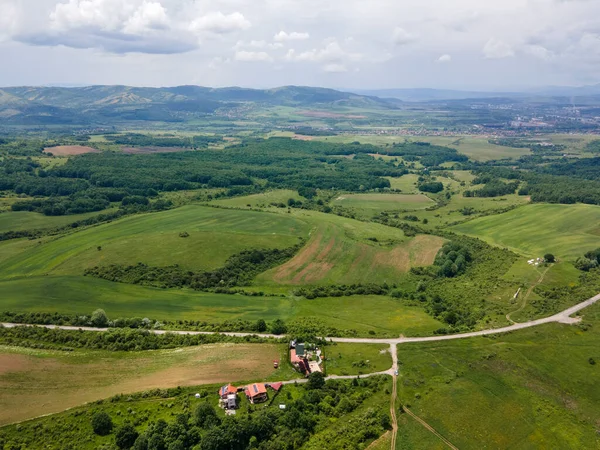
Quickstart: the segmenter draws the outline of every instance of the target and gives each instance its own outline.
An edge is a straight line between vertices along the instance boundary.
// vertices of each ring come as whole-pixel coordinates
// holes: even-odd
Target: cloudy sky
[[[154,86],[189,84],[224,86],[270,87],[289,84],[352,88],[432,87],[479,90],[486,89],[512,89],[551,85],[579,85],[600,83],[600,0],[113,0],[0,0],[0,85],[82,84],[120,84]]]

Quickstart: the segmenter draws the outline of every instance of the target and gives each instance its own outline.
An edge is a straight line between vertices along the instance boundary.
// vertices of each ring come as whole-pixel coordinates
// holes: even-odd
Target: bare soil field
[[[87,351],[64,352],[60,351],[34,350],[0,347],[0,425],[21,421],[45,414],[59,412],[71,407],[120,394],[143,391],[148,389],[232,382],[253,379],[262,380],[274,372],[272,360],[279,360],[282,356],[279,346],[270,344],[213,344],[181,349],[124,353],[120,352]]]
[[[64,146],[48,147],[44,149],[44,153],[51,153],[56,156],[71,156],[84,154],[89,153],[99,153],[100,150],[90,147],[86,146],[72,145],[66,145]]]

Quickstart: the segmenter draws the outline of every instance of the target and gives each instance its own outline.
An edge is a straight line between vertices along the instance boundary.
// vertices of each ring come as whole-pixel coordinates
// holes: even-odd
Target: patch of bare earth
[[[297,134],[293,136],[293,139],[297,140],[306,141],[311,141],[315,138],[313,136],[299,135]]]
[[[100,356],[91,362],[80,362],[74,354],[75,360],[71,362],[69,357],[35,357],[17,354],[0,354],[0,425],[21,421],[42,415],[59,412],[69,408],[115,395],[131,393],[156,388],[235,382],[248,379],[261,380],[273,373],[273,361],[281,358],[279,346],[267,344],[214,344],[174,350],[136,353],[120,358]]]
[[[75,145],[69,146],[60,146],[50,147],[44,148],[44,153],[50,153],[56,156],[71,156],[84,154],[89,153],[99,153],[100,150],[91,147]]]

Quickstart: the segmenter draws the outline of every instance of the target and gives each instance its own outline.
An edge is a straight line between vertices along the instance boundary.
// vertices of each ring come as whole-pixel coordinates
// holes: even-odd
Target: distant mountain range
[[[16,87],[0,88],[0,124],[38,125],[53,124],[105,124],[132,120],[178,122],[213,113],[221,108],[233,108],[250,103],[267,106],[322,107],[343,106],[394,109],[401,102],[396,99],[386,99],[323,88],[289,86],[265,90],[234,87],[222,88],[211,88],[196,86],[183,86],[160,88],[117,86],[90,86],[86,87]]]
[[[504,98],[525,99],[535,97],[579,97],[600,96],[600,84],[577,87],[569,87],[553,86],[527,90],[520,92],[488,91],[469,91],[438,89],[418,88],[396,89],[382,89],[372,90],[358,89],[349,91],[360,95],[373,96],[384,98],[393,98],[408,102],[418,102],[475,99],[498,98]]]

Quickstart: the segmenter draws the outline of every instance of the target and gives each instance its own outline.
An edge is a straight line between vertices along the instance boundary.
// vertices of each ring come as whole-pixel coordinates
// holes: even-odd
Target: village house
[[[219,389],[220,406],[228,410],[235,410],[237,407],[237,396],[238,388],[237,388],[230,384],[223,386]]]
[[[245,387],[245,393],[247,397],[251,404],[254,404],[264,402],[268,400],[268,396],[267,391],[265,384],[259,383],[255,383],[249,385]]]

